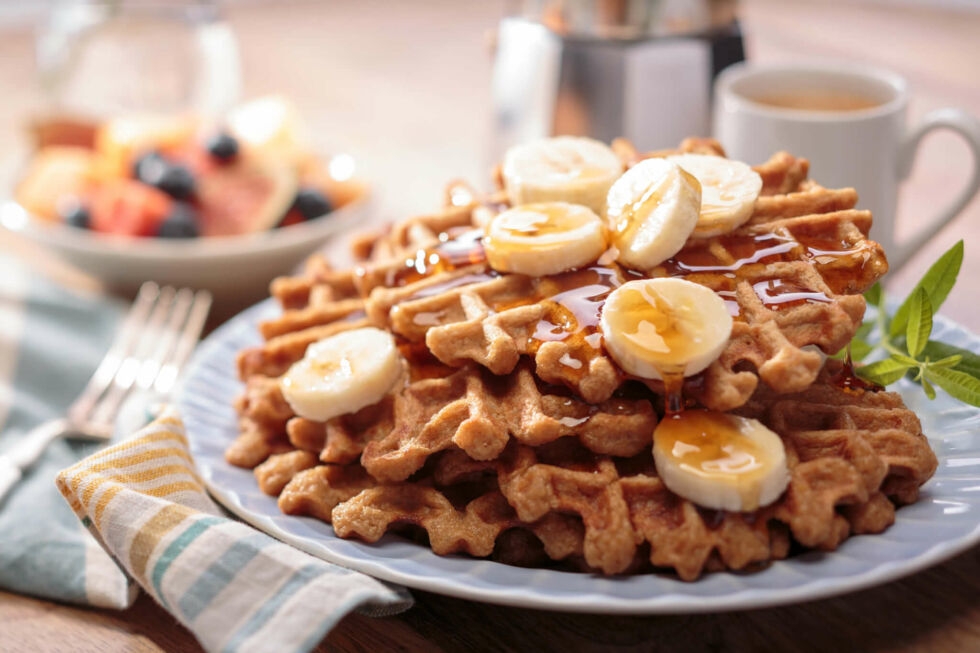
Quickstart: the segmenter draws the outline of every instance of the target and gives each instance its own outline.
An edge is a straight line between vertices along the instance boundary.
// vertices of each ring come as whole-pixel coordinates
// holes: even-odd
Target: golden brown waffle
[[[240,375],[277,376],[302,356],[308,344],[344,329],[372,324],[386,328],[408,341],[423,344],[443,363],[457,368],[473,361],[498,375],[511,372],[523,356],[533,357],[536,375],[545,382],[567,386],[590,403],[608,399],[625,378],[602,350],[596,322],[605,295],[634,274],[614,266],[601,265],[541,279],[492,272],[483,261],[478,241],[467,241],[466,227],[478,222],[475,213],[488,205],[472,204],[404,222],[379,239],[379,248],[358,247],[370,260],[348,272],[331,271],[323,261],[314,261],[304,277],[276,280],[272,291],[286,309],[280,318],[261,325],[267,343],[240,356]],[[653,274],[680,276],[709,286],[725,299],[736,319],[729,348],[694,384],[689,393],[711,409],[729,410],[743,404],[755,389],[759,379],[786,392],[800,391],[812,382],[820,368],[820,355],[802,348],[812,344],[831,354],[848,342],[863,317],[864,301],[859,295],[885,272],[887,265],[879,246],[866,238],[871,221],[870,213],[853,209],[857,195],[850,189],[829,191],[806,179],[807,163],[782,152],[757,168],[765,184],[750,223],[728,235],[693,242]],[[683,151],[720,153],[713,141],[686,140]],[[619,142],[617,147],[628,162],[643,158]]]
[[[284,486],[279,503],[287,514],[310,514],[332,522],[338,534],[375,541],[393,525],[410,523],[425,528],[436,553],[463,551],[478,556],[489,556],[500,533],[518,526],[536,535],[553,561],[581,554],[587,567],[609,574],[636,569],[640,554],[654,567],[673,567],[682,578],[695,579],[704,569],[739,568],[787,556],[791,541],[807,548],[833,550],[851,533],[879,533],[894,521],[894,506],[916,500],[919,486],[932,475],[937,463],[914,414],[905,408],[898,394],[843,390],[831,384],[834,366],[802,394],[778,395],[762,389],[738,412],[761,420],[784,438],[791,475],[790,487],[778,502],[751,514],[702,510],[671,493],[658,478],[648,450],[631,457],[597,456],[568,437],[534,448],[512,441],[503,454],[491,461],[475,461],[456,447],[445,452],[408,483],[383,484],[365,474],[360,466],[316,466],[313,457],[295,452],[273,457],[257,470],[263,489],[275,495]],[[449,498],[455,489],[479,481],[480,494],[463,504]]]
[[[259,376],[251,377],[238,407],[244,423],[250,425],[225,455],[231,463],[251,468],[272,454],[292,447],[317,455],[321,462],[345,464],[359,460],[369,473],[382,481],[402,481],[421,468],[430,455],[456,447],[475,460],[492,460],[497,458],[512,438],[533,447],[568,436],[577,437],[588,449],[604,455],[630,456],[648,448],[657,417],[649,401],[614,398],[593,406],[567,394],[553,394],[541,388],[528,367],[523,365],[506,377],[497,377],[471,364],[442,378],[423,378],[414,380],[376,405],[320,423],[294,416],[283,399],[276,380]],[[256,432],[265,432],[266,440],[260,444],[255,443]]]
[[[657,419],[650,403],[644,400],[611,399],[599,404],[587,404],[574,397],[542,393],[530,369],[523,365],[509,375],[498,378],[470,364],[445,378],[417,381],[395,397],[394,426],[388,434],[368,442],[361,457],[361,463],[373,477],[383,481],[402,481],[420,469],[431,454],[457,447],[473,460],[493,460],[500,456],[512,437],[523,444],[537,446],[568,436],[577,437],[589,450],[606,455],[631,456],[649,447],[651,434]]]

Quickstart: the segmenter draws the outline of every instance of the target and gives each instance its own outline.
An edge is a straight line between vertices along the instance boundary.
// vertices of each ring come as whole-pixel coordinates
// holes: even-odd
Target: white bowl
[[[331,236],[350,227],[367,214],[369,202],[367,195],[320,218],[281,228],[247,235],[176,240],[116,236],[88,231],[34,217],[19,204],[10,200],[0,203],[0,226],[57,252],[63,259],[102,281],[113,290],[129,293],[145,281],[210,290],[218,303],[243,306],[267,295],[268,282],[276,276],[290,271]]]

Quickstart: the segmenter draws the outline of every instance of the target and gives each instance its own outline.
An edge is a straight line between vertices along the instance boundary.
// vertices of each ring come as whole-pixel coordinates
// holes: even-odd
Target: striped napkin
[[[406,610],[413,602],[406,591],[307,555],[241,523],[224,517],[208,496],[191,462],[183,424],[173,409],[168,408],[132,438],[94,454],[58,474],[57,485],[76,515],[126,572],[194,634],[207,651],[309,651],[346,614],[360,605],[367,614],[382,616]]]
[[[65,440],[55,441],[0,505],[0,589],[65,602],[119,609],[131,606],[141,585],[193,632],[209,651],[305,651],[315,646],[327,631],[352,609],[379,616],[409,608],[412,599],[406,591],[316,559],[223,516],[202,489],[188,456],[182,425],[171,411],[146,428],[146,404],[135,400],[124,405],[114,446],[99,452],[99,445]],[[105,354],[125,307],[101,295],[68,291],[38,275],[18,260],[0,253],[0,452],[39,423],[63,415]],[[0,650],[6,650],[0,628]]]

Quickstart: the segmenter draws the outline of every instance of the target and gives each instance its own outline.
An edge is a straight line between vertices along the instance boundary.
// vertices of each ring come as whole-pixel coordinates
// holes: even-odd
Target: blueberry
[[[154,185],[158,188],[176,199],[181,200],[186,199],[194,194],[195,190],[195,180],[193,175],[189,169],[181,165],[172,164],[166,166]]]
[[[216,159],[223,162],[227,162],[233,159],[237,156],[239,149],[238,141],[234,137],[227,133],[221,132],[211,137],[207,142],[205,146],[210,155]]]
[[[332,207],[329,201],[320,191],[313,189],[300,189],[297,194],[293,206],[306,220],[317,218],[331,212]]]
[[[132,173],[133,177],[138,180],[151,185],[156,185],[148,180],[159,178],[167,164],[166,160],[159,153],[154,151],[143,155],[134,162]]]
[[[160,224],[157,235],[163,238],[194,238],[199,236],[199,231],[196,212],[192,206],[183,202],[175,202],[171,212],[164,221]]]
[[[75,204],[63,216],[65,223],[76,228],[86,229],[90,228],[91,217],[89,211],[83,206]]]
[[[171,163],[158,153],[152,152],[139,158],[134,165],[133,174],[139,181],[162,190],[176,199],[181,200],[186,199],[195,193],[195,178],[189,169],[183,165]]]

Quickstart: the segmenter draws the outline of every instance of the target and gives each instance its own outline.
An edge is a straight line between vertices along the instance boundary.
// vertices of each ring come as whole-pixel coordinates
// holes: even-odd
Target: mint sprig
[[[849,345],[853,361],[861,361],[875,353],[884,353],[886,357],[856,368],[856,373],[864,379],[883,386],[889,385],[906,376],[919,383],[929,400],[936,397],[935,385],[963,402],[980,407],[980,356],[970,351],[931,339],[934,315],[948,296],[956,281],[964,257],[964,244],[962,239],[940,257],[930,268],[891,318],[887,314],[884,290],[877,283],[865,293],[866,302],[878,308],[876,318],[861,325]],[[877,340],[869,342],[869,335],[877,334]],[[844,350],[835,357],[844,357]]]

